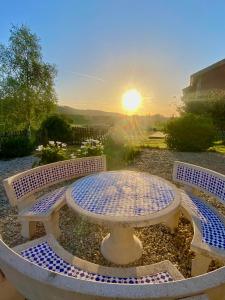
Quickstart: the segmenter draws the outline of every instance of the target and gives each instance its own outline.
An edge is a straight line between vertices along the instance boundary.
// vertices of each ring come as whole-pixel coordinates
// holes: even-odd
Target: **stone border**
[[[51,299],[49,295],[55,295],[55,299],[57,299],[68,294],[68,300],[73,299],[74,293],[82,296],[86,295],[88,298],[77,298],[80,299],[96,299],[96,297],[105,297],[121,299],[174,299],[202,294],[203,292],[210,293],[210,290],[217,288],[217,290],[223,286],[225,287],[225,267],[224,267],[212,272],[192,278],[165,283],[148,285],[135,285],[111,284],[91,282],[87,282],[65,276],[45,270],[24,259],[14,252],[1,241],[0,246],[1,253],[0,260],[1,266],[6,275],[19,290],[28,292],[35,295],[32,299],[42,299],[38,296],[48,293],[45,299]],[[222,300],[224,298],[211,298],[215,300],[218,299]]]

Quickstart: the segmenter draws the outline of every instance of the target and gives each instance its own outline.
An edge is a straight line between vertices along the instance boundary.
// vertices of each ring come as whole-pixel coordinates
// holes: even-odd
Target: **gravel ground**
[[[169,259],[182,273],[186,277],[190,277],[191,260],[194,255],[190,250],[190,245],[193,235],[192,225],[184,218],[181,216],[178,227],[174,234],[171,234],[168,228],[163,225],[156,225],[136,230],[136,234],[143,241],[144,252],[142,258],[131,265],[144,265],[158,262],[162,260]],[[60,225],[62,234],[59,240],[62,245],[73,254],[79,257],[99,264],[112,266],[113,265],[106,261],[100,252],[100,244],[103,237],[107,234],[108,230],[97,225],[87,223],[86,221],[74,214],[72,210],[65,206],[61,211]],[[203,166],[221,173],[225,174],[225,156],[215,153],[186,153],[174,152],[166,150],[156,150],[144,149],[140,155],[128,169],[150,172],[166,179],[171,180],[173,162],[176,160],[184,161]],[[5,240],[10,246],[14,246],[25,241],[20,234],[20,226],[17,221],[16,215],[17,211],[9,207],[7,200],[3,192],[2,184],[0,187],[0,232]],[[17,172],[30,168],[34,161],[32,157],[15,160],[0,162],[0,172],[1,180]],[[219,211],[225,215],[225,208],[213,198],[200,193],[205,199],[215,206]],[[35,238],[44,235],[44,230],[42,224],[38,224]],[[221,266],[218,262],[213,261],[209,270],[215,269]]]
[[[0,232],[5,242],[11,246],[14,246],[25,241],[20,234],[20,226],[17,220],[17,210],[11,207],[4,191],[2,180],[6,178],[15,174],[26,170],[32,168],[32,166],[38,159],[32,156],[26,156],[28,157],[17,158],[9,160],[0,160]]]

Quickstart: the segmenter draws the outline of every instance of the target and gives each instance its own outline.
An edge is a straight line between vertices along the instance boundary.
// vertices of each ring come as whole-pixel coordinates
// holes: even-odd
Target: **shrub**
[[[80,157],[98,156],[103,154],[104,150],[104,146],[102,144],[99,140],[91,139],[87,139],[86,141],[82,142],[81,148],[77,150],[77,156]],[[74,157],[72,156],[71,156],[72,158]]]
[[[56,141],[49,141],[47,145],[48,146],[39,145],[37,149],[35,150],[37,151],[36,156],[38,156],[40,158],[39,165],[41,165],[55,162],[64,160],[68,158],[66,152],[66,144]]]
[[[130,144],[125,145],[117,140],[116,140],[109,135],[106,139],[104,145],[104,153],[106,154],[107,162],[107,169],[112,170],[124,168],[130,163],[132,162],[137,155],[139,155],[140,151],[140,147]]]
[[[211,119],[202,116],[198,116],[193,114],[186,114],[181,117],[173,118],[169,120],[165,128],[166,138],[166,142],[169,148],[174,149],[180,151],[188,151],[192,152],[203,151],[207,149],[212,145],[216,132],[213,124]]]
[[[68,142],[71,140],[72,132],[71,128],[69,124],[62,116],[57,115],[54,115],[50,116],[42,122],[40,129],[38,133],[38,137],[39,143],[46,145],[49,139],[50,140],[57,141]]]
[[[9,158],[20,157],[28,155],[32,152],[34,148],[33,144],[28,136],[13,136],[3,140],[2,144],[1,142],[0,153],[0,157],[5,158]]]
[[[140,153],[141,152],[140,148],[137,147],[132,145],[124,145],[123,148],[122,154],[123,160],[127,163],[131,163]]]

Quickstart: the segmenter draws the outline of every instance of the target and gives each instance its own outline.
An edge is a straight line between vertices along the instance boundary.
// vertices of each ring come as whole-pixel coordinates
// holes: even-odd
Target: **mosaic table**
[[[127,264],[139,258],[142,254],[142,242],[133,234],[133,227],[142,227],[163,222],[172,217],[178,210],[180,203],[180,197],[176,187],[164,179],[143,172],[125,171],[118,171],[102,172],[84,177],[74,182],[67,191],[66,196],[68,205],[75,211],[81,215],[86,217],[89,221],[108,226],[111,232],[103,239],[101,246],[101,251],[104,257],[110,261],[119,264]]]

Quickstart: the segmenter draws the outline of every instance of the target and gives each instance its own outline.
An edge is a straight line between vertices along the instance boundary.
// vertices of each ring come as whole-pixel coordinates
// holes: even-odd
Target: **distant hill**
[[[123,115],[118,113],[101,111],[102,110],[85,110],[77,109],[67,106],[58,106],[58,111],[59,113],[67,116],[73,123],[77,125],[90,126],[112,126],[119,120],[125,116]]]
[[[101,126],[112,126],[122,120],[126,120],[130,118],[123,114],[113,112],[109,112],[98,110],[86,110],[78,109],[67,106],[58,106],[58,113],[65,115],[76,125]],[[151,115],[141,116],[137,115],[136,120],[140,125],[145,127],[145,128],[149,127],[153,127],[159,123],[163,123],[168,120],[168,118],[159,114]]]
[[[109,112],[98,110],[87,110],[77,109],[67,106],[58,106],[58,112],[63,114],[76,115],[93,116],[108,116],[121,117],[125,116],[122,114],[113,112]]]

